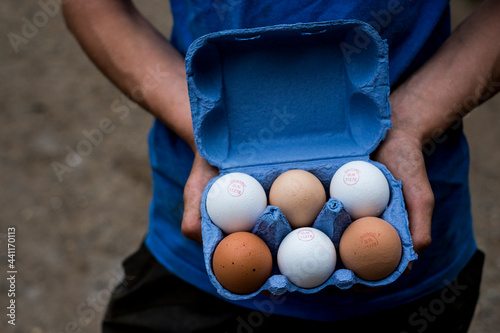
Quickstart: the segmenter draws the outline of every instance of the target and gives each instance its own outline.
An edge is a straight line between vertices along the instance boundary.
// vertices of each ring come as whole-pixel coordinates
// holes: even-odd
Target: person
[[[468,150],[461,123],[463,116],[498,91],[500,74],[500,1],[487,0],[451,34],[449,4],[446,0],[412,2],[403,0],[262,2],[238,0],[203,1],[199,0],[170,0],[174,22],[171,39],[164,38],[127,0],[64,1],[63,10],[68,27],[97,66],[112,82],[156,117],[149,139],[151,165],[153,172],[153,198],[151,203],[149,232],[139,250],[124,261],[125,279],[114,293],[103,323],[103,332],[256,332],[290,328],[323,331],[335,329],[379,329],[386,332],[466,332],[469,326],[478,296],[484,254],[478,250],[473,236],[468,185]],[[208,280],[203,261],[200,216],[201,193],[210,179],[218,174],[218,170],[201,157],[196,148],[187,89],[184,56],[190,44],[198,37],[214,31],[301,22],[326,21],[344,18],[356,19],[370,23],[389,44],[390,95],[392,128],[371,157],[387,166],[396,179],[401,179],[414,248],[419,257],[398,280],[382,289],[369,291],[326,288],[315,294],[286,293],[282,296],[262,295],[246,301],[221,300]]]

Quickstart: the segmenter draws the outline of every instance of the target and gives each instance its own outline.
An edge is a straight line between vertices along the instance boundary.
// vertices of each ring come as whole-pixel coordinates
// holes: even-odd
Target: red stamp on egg
[[[309,229],[305,229],[303,230],[299,230],[297,234],[298,239],[301,241],[307,242],[313,240],[315,236],[313,231]]]
[[[246,184],[242,181],[238,179],[233,179],[234,180],[231,180],[229,186],[228,184],[227,190],[230,195],[234,197],[238,197],[242,195],[243,195]]]
[[[350,168],[344,171],[344,173],[343,180],[346,185],[350,186],[354,185],[359,182],[360,176],[360,172],[358,169],[354,168]]]
[[[378,245],[378,241],[376,237],[375,233],[371,232],[367,232],[360,236],[360,239],[363,244],[366,248],[370,248],[375,247]]]

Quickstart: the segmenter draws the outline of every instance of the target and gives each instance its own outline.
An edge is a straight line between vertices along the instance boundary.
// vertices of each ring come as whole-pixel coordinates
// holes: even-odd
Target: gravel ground
[[[66,30],[60,12],[45,14],[40,2],[21,0],[5,0],[0,9],[1,20],[0,59],[1,72],[0,89],[0,183],[0,244],[0,306],[3,318],[0,322],[0,331],[29,333],[62,332],[97,332],[111,290],[121,277],[120,261],[137,247],[147,230],[147,213],[151,190],[151,182],[148,164],[146,138],[153,118],[130,102],[99,73],[82,52],[75,40]],[[493,333],[500,324],[500,262],[493,254],[498,253],[500,234],[498,230],[500,185],[500,150],[495,148],[500,139],[498,109],[500,105],[500,96],[496,96],[465,119],[465,126],[471,148],[472,162],[470,179],[476,235],[479,246],[488,253],[483,278],[482,292],[471,332]],[[16,326],[9,325],[5,315],[9,300],[6,276],[8,229],[11,225],[16,227]],[[162,32],[168,33],[171,22],[167,1],[151,0],[138,5]],[[456,0],[452,1],[454,23],[464,17],[477,3]],[[27,36],[14,50],[7,37],[9,32]],[[85,151],[87,156],[65,160],[71,150]],[[115,113],[112,105],[125,107],[123,112]],[[56,173],[54,166],[70,165]]]

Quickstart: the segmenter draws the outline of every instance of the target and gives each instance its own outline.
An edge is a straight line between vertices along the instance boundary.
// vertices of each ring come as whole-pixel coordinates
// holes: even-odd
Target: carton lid
[[[212,164],[223,170],[240,167],[347,157],[367,157],[378,145],[390,127],[388,52],[387,44],[370,25],[356,20],[339,20],[326,22],[284,25],[248,29],[228,30],[205,35],[193,42],[186,56],[186,68],[195,139],[200,154]]]

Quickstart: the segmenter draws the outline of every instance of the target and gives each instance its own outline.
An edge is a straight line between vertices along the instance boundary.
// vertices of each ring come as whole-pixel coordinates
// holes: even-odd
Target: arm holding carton
[[[68,26],[78,40],[85,51],[98,67],[113,83],[176,133],[194,150],[195,157],[191,174],[185,188],[185,208],[182,229],[185,236],[201,243],[201,217],[199,209],[202,191],[210,179],[217,175],[217,169],[211,166],[198,154],[194,141],[186,79],[184,59],[174,47],[148,22],[141,16],[131,1],[113,0],[66,1],[63,6],[64,15]]]
[[[63,10],[67,25],[88,55],[97,66],[116,86],[169,127],[196,151],[193,133],[183,57],[152,25],[141,16],[130,0],[89,0],[85,1],[64,1]]]
[[[499,90],[500,70],[500,37],[497,33],[500,29],[500,3],[496,1],[485,1],[478,10],[462,23],[431,59],[391,94],[392,120],[393,127],[375,154],[375,159],[386,165],[394,176],[403,181],[403,191],[409,216],[410,228],[416,253],[422,252],[431,243],[431,222],[434,200],[426,173],[422,149],[423,145],[438,136],[464,116],[475,106],[486,100]]]

